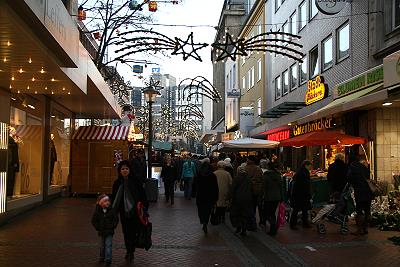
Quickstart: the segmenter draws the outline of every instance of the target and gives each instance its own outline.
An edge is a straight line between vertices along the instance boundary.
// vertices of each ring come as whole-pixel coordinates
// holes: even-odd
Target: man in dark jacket
[[[344,188],[347,183],[347,173],[348,169],[346,163],[344,162],[345,158],[344,154],[340,153],[336,154],[334,163],[331,164],[328,169],[328,173],[327,178],[330,186],[331,194],[331,199],[336,203],[340,197],[340,195]]]
[[[110,200],[108,196],[104,194],[99,196],[94,214],[93,214],[91,222],[94,227],[98,232],[99,236],[101,237],[100,248],[100,262],[106,262],[107,266],[111,265],[112,257],[112,241],[114,230],[117,226],[118,222],[118,217],[116,211],[112,208],[110,204]]]
[[[160,177],[161,177],[164,183],[166,202],[168,203],[170,199],[172,206],[174,203],[174,189],[175,183],[178,179],[177,169],[175,165],[172,161],[170,157],[168,157],[165,164],[163,165]]]
[[[356,214],[357,231],[353,234],[358,235],[363,235],[368,233],[368,223],[371,213],[371,202],[373,198],[373,195],[367,181],[370,177],[370,172],[368,166],[368,162],[364,156],[356,156],[357,160],[350,164],[348,174],[349,183],[353,186],[356,205]]]
[[[254,156],[250,156],[247,158],[246,167],[245,165],[246,172],[248,176],[252,182],[253,204],[253,208],[254,216],[252,225],[251,225],[249,230],[253,230],[253,231],[257,229],[256,216],[256,212],[258,207],[259,218],[259,222],[260,222],[264,221],[263,216],[262,200],[262,196],[263,188],[262,189],[263,181],[263,173],[261,168],[257,165],[256,164],[256,159]]]
[[[297,172],[293,178],[294,181],[290,201],[293,209],[290,220],[290,228],[293,230],[297,230],[297,220],[298,212],[302,210],[302,217],[303,227],[308,228],[310,227],[308,219],[308,212],[311,208],[311,194],[310,190],[311,190],[310,170],[312,166],[312,162],[305,160],[302,164],[301,168]]]

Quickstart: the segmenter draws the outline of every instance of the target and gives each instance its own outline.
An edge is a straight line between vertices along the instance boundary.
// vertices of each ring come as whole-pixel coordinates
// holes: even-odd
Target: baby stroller
[[[343,190],[340,195],[339,201],[335,204],[329,204],[324,206],[317,214],[311,222],[317,225],[317,229],[320,234],[326,234],[326,228],[322,221],[326,218],[331,222],[335,223],[340,225],[340,234],[347,234],[349,230],[347,225],[348,219],[348,215],[350,215],[354,212],[355,208],[354,203],[352,196],[352,190],[351,185],[347,184]]]

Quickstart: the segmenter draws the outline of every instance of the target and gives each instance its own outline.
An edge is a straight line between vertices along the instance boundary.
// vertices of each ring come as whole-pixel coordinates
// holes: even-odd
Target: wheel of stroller
[[[313,220],[316,216],[317,215],[316,211],[312,210],[310,213],[311,220]]]
[[[317,229],[319,234],[326,234],[326,228],[324,224],[317,224]]]
[[[341,227],[340,232],[342,235],[347,235],[349,231],[348,228],[342,228]]]

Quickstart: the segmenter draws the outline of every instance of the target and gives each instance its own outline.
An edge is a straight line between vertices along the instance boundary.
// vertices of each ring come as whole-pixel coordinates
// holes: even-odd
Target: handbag
[[[179,187],[180,191],[184,191],[184,183],[182,180],[179,185]]]
[[[380,190],[377,184],[377,182],[371,179],[367,179],[367,182],[370,190],[374,198],[375,197],[376,197],[380,195]]]
[[[211,211],[210,222],[213,225],[219,225],[220,223],[220,219],[218,215],[217,214],[216,207],[213,207]]]
[[[138,202],[136,206],[137,213],[139,220],[140,224],[139,222],[138,230],[135,237],[135,247],[138,248],[142,248],[146,250],[147,251],[151,248],[152,244],[152,237],[151,239],[152,231],[152,224],[149,220],[147,215],[144,212],[144,207],[142,202]]]

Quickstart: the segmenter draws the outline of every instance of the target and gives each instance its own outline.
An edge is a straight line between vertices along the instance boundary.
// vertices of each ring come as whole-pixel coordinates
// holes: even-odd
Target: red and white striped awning
[[[34,139],[39,139],[41,138],[42,130],[42,126],[40,125],[17,125],[16,127],[15,125],[16,135],[24,139],[23,141],[28,141]]]
[[[71,139],[78,140],[126,140],[129,132],[129,126],[80,126]]]

